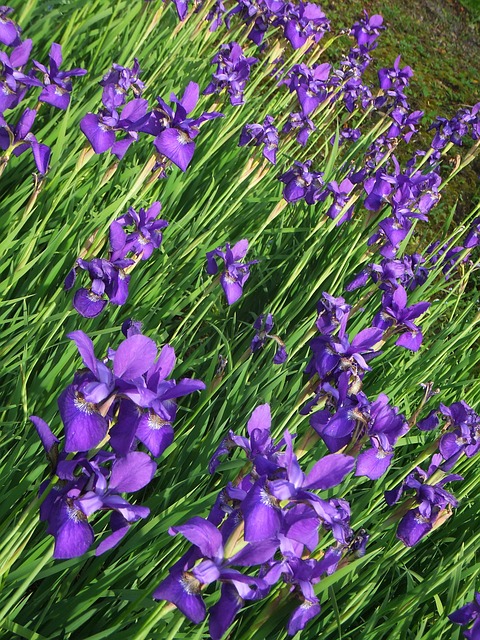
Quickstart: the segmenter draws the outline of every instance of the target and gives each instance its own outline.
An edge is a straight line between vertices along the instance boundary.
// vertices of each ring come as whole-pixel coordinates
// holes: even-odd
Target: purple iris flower
[[[401,485],[391,490],[385,492],[385,499],[389,507],[399,501],[404,491],[410,489],[415,491],[415,501],[419,505],[408,511],[400,521],[397,531],[397,536],[405,545],[410,547],[416,545],[433,527],[438,519],[448,508],[457,506],[458,502],[453,495],[443,488],[447,482],[463,480],[461,476],[454,474],[448,475],[434,484],[428,484],[427,480],[436,472],[442,459],[441,453],[432,457],[432,462],[426,472],[417,466],[415,471],[408,475]]]
[[[316,130],[316,128],[312,120],[302,112],[300,113],[290,113],[287,122],[282,129],[282,133],[286,134],[287,133],[294,129],[299,129],[296,139],[299,144],[305,146],[311,133]]]
[[[354,209],[354,205],[352,205],[345,210],[340,218],[339,215],[343,208],[349,201],[349,197],[355,185],[346,177],[339,185],[336,181],[332,181],[327,184],[323,195],[318,199],[322,200],[326,199],[329,195],[333,195],[333,201],[326,212],[327,216],[336,221],[336,225],[338,226],[351,219]]]
[[[285,22],[284,35],[289,41],[294,50],[303,46],[311,36],[315,42],[318,42],[330,28],[330,22],[318,5],[311,3],[305,3],[301,1],[298,6],[288,3],[286,5],[286,13],[284,17]]]
[[[97,511],[111,511],[110,525],[112,532],[97,547],[96,554],[100,555],[120,542],[132,523],[149,515],[149,509],[141,506],[132,506],[128,501],[121,497],[121,493],[138,491],[150,482],[156,472],[156,465],[147,454],[140,452],[132,452],[123,458],[115,459],[114,455],[100,450],[92,459],[78,458],[69,465],[70,474],[61,473],[64,486],[54,485],[40,509],[40,520],[48,522],[47,533],[55,537],[55,544],[53,557],[57,559],[67,559],[83,555],[94,542],[94,530],[88,519]],[[46,489],[46,483],[40,488],[40,495]]]
[[[263,156],[273,164],[276,164],[276,155],[278,147],[278,132],[276,128],[273,124],[274,118],[271,116],[266,116],[262,125],[254,123],[245,125],[241,132],[238,146],[241,147],[251,144],[254,146],[264,145],[262,152]]]
[[[364,9],[364,17],[358,21],[352,26],[351,33],[355,38],[360,48],[371,52],[377,45],[376,41],[381,31],[387,29],[383,24],[383,16],[376,14],[369,17],[366,11]]]
[[[218,93],[225,89],[229,92],[231,104],[234,106],[244,104],[243,93],[250,76],[251,67],[258,62],[257,58],[244,56],[242,48],[235,41],[227,44],[222,45],[219,52],[212,58],[212,63],[217,65],[216,71],[212,74],[212,80],[203,92],[204,96],[214,93]]]
[[[95,258],[89,261],[79,258],[65,280],[64,288],[69,291],[76,283],[76,275],[78,268],[87,271],[91,280],[90,288],[81,288],[76,291],[73,302],[74,307],[83,317],[95,317],[101,313],[109,302],[113,304],[122,305],[126,302],[128,295],[128,287],[131,276],[128,272],[140,260],[145,260],[150,257],[154,249],[158,248],[162,241],[162,230],[169,225],[165,220],[157,218],[161,209],[161,202],[154,202],[146,211],[142,208],[137,212],[131,207],[127,213],[111,223],[110,228],[110,259]]]
[[[233,566],[252,566],[259,565],[272,558],[278,546],[278,542],[270,539],[262,544],[248,544],[231,557],[225,559],[224,539],[221,531],[210,522],[199,517],[194,517],[183,525],[172,527],[169,531],[170,535],[182,534],[195,546],[194,553],[185,563],[176,566],[170,570],[170,575],[158,586],[153,595],[154,599],[170,601],[178,607],[183,614],[197,624],[206,617],[206,608],[201,595],[202,589],[209,584],[219,581],[235,590],[240,600],[258,599],[258,591],[268,592],[269,587],[262,579],[248,576],[230,567]],[[214,631],[212,638],[220,638],[233,619],[239,608],[232,605],[231,598],[222,592],[221,603],[228,610],[221,612],[212,608],[214,621],[210,621]],[[200,562],[192,566],[192,558],[200,558]],[[224,627],[220,634],[220,627]]]
[[[139,98],[132,100],[125,105],[120,113],[114,109],[110,111],[109,109],[101,110],[99,114],[87,113],[80,122],[80,128],[91,144],[95,153],[100,154],[110,149],[112,154],[122,159],[130,145],[138,139],[138,131],[146,121],[148,104],[147,100]],[[126,133],[125,137],[117,141],[117,133]]]
[[[7,152],[8,155],[11,151],[17,157],[29,149],[31,149],[37,169],[42,176],[47,172],[51,152],[50,148],[46,145],[39,143],[35,136],[31,132],[32,127],[37,113],[34,109],[27,108],[20,117],[17,124],[13,126],[8,125],[4,118],[0,114],[0,149]]]
[[[63,110],[67,109],[70,102],[70,94],[72,90],[72,84],[68,79],[73,76],[82,76],[86,74],[87,70],[80,68],[76,68],[69,71],[60,71],[59,69],[62,63],[62,55],[61,44],[53,43],[50,50],[49,57],[49,68],[34,60],[34,65],[43,75],[43,83],[44,87],[39,97],[39,101],[47,103]]]
[[[331,65],[327,63],[318,64],[311,68],[302,63],[293,66],[288,75],[288,79],[280,83],[286,84],[291,92],[295,91],[304,116],[308,116],[327,98],[328,92],[328,80],[331,69]]]
[[[190,82],[185,89],[183,96],[180,100],[172,92],[170,99],[176,106],[175,111],[157,96],[158,107],[148,114],[148,119],[142,126],[140,130],[155,136],[154,145],[160,155],[164,156],[179,167],[182,171],[186,170],[192,159],[195,149],[194,138],[198,135],[200,125],[204,122],[224,115],[216,112],[205,112],[195,119],[186,117],[196,107],[199,97],[199,87],[195,82]]]
[[[468,603],[447,616],[451,622],[465,627],[473,622],[473,624],[469,629],[465,629],[463,632],[464,637],[468,640],[479,640],[480,636],[480,592],[475,592],[474,600]]]
[[[125,271],[135,263],[133,259],[119,259],[112,261],[105,259],[95,258],[88,262],[80,258],[76,262],[75,266],[66,278],[65,285],[66,290],[70,289],[75,282],[77,268],[87,271],[91,280],[90,288],[81,288],[76,291],[73,301],[74,309],[84,317],[90,318],[95,317],[103,311],[108,302],[122,306],[128,298],[128,287],[131,276]]]
[[[2,114],[8,109],[12,109],[20,103],[30,86],[42,87],[42,83],[37,78],[33,77],[33,72],[25,73],[24,69],[29,59],[33,41],[29,39],[16,46],[8,56],[6,52],[0,51],[0,114]]]
[[[103,87],[102,100],[103,104],[108,110],[112,111],[125,104],[129,90],[132,91],[135,98],[140,98],[144,88],[144,84],[139,78],[141,72],[138,61],[135,57],[132,68],[122,66],[114,63],[111,70],[103,77],[99,84]]]
[[[318,317],[316,321],[316,325],[321,334],[329,335],[340,326],[344,332],[351,308],[351,305],[346,304],[344,297],[336,297],[332,296],[326,292],[322,292],[322,297],[317,304]]]
[[[161,203],[156,201],[146,210],[141,207],[137,213],[131,206],[125,215],[121,216],[110,224],[110,244],[112,252],[111,261],[125,258],[129,252],[143,260],[147,260],[152,254],[153,250],[159,248],[163,239],[162,230],[168,226],[168,222],[158,218],[161,208]],[[129,231],[129,227],[133,227],[133,231]]]
[[[441,404],[438,410],[431,412],[427,418],[417,424],[421,430],[430,430],[436,428],[439,423],[438,416],[439,412],[447,421],[443,426],[443,434],[440,439],[439,450],[445,460],[441,467],[445,471],[450,470],[463,453],[469,458],[477,454],[480,449],[480,416],[464,400],[448,406]]]
[[[124,377],[117,382],[119,395],[123,398],[119,407],[116,425],[111,429],[111,445],[118,454],[123,455],[132,449],[138,439],[155,457],[159,457],[172,442],[174,436],[173,425],[177,411],[177,399],[205,388],[205,384],[200,380],[185,378],[180,380],[168,379],[175,366],[176,356],[173,347],[166,345],[161,349],[158,358],[151,361],[141,377],[137,376],[133,384]]]
[[[226,243],[224,252],[221,247],[206,253],[207,261],[207,273],[211,275],[218,273],[219,269],[216,258],[220,258],[224,264],[224,269],[220,277],[220,281],[228,303],[230,305],[237,301],[242,295],[243,291],[243,287],[250,275],[250,265],[258,263],[258,259],[247,263],[241,262],[247,253],[249,244],[248,240],[244,239],[237,242],[232,248],[229,243]]]
[[[252,340],[250,347],[253,354],[263,348],[268,338],[274,340],[277,344],[277,349],[272,362],[277,365],[282,364],[287,360],[288,355],[286,351],[284,342],[277,335],[271,335],[270,333],[274,326],[274,322],[272,314],[261,314],[256,320],[253,326],[257,333]]]
[[[367,362],[381,353],[373,348],[381,341],[383,333],[382,329],[371,327],[361,331],[350,341],[342,325],[338,336],[323,335],[313,339],[310,344],[313,355],[306,369],[306,373],[311,374],[317,373],[321,379],[333,372],[338,372],[350,369],[355,372],[363,372],[371,370]]]
[[[282,23],[285,6],[284,0],[239,0],[226,16],[229,21],[232,15],[239,14],[249,28],[248,31],[248,38],[260,47],[270,24]]]
[[[19,26],[14,21],[7,17],[10,14],[15,10],[7,6],[0,6],[0,43],[9,46],[18,46],[21,42],[20,36],[21,30]]]
[[[390,328],[394,328],[395,333],[402,332],[402,334],[397,340],[395,344],[403,347],[412,351],[418,351],[422,343],[423,338],[421,330],[413,321],[427,311],[431,303],[427,302],[420,302],[407,307],[407,294],[403,286],[398,285],[392,295],[388,294],[384,294],[382,301],[382,309],[374,318],[373,325],[385,331]]]
[[[395,61],[393,68],[384,68],[379,70],[378,75],[380,87],[385,91],[398,88],[402,89],[408,85],[411,77],[413,76],[413,70],[408,66],[401,68],[400,65],[401,56],[398,56]]]
[[[310,170],[312,161],[308,160],[304,163],[295,161],[293,166],[277,178],[285,184],[282,194],[285,200],[290,203],[303,199],[310,205],[314,204],[318,199],[323,190],[323,173]]]

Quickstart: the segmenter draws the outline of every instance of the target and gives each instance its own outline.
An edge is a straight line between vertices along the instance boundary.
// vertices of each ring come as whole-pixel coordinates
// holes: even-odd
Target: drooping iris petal
[[[106,435],[108,426],[107,420],[97,410],[95,406],[87,402],[78,391],[75,385],[69,385],[61,394],[58,399],[58,404],[60,412],[61,418],[64,424],[66,437],[65,442],[65,452],[87,451],[100,443]]]
[[[102,297],[85,288],[80,288],[75,293],[73,301],[73,306],[78,313],[84,317],[91,318],[98,316],[107,305],[108,301]]]
[[[199,548],[204,557],[212,559],[223,557],[223,548],[222,535],[218,529],[210,522],[199,517],[195,516],[183,525],[176,526],[171,528],[172,534],[180,533],[185,537],[193,544]]]
[[[432,522],[421,515],[418,508],[416,508],[407,512],[400,522],[397,531],[397,536],[406,546],[411,547],[418,543],[432,528]]]
[[[175,164],[183,171],[187,171],[186,170],[193,157],[195,149],[195,144],[184,131],[173,128],[169,128],[161,132],[154,140],[154,145],[160,154],[164,155]]]
[[[121,493],[126,492],[134,492],[139,490],[148,484],[154,476],[157,466],[148,454],[137,451],[128,453],[124,458],[117,458],[112,467],[109,485],[109,488]]]
[[[245,522],[245,530],[244,537],[246,541],[253,542],[276,537],[281,527],[281,513],[277,506],[274,498],[266,490],[264,481],[258,480],[249,492],[243,501],[241,507]]]
[[[80,127],[92,146],[95,153],[99,154],[104,152],[111,148],[115,143],[115,131],[106,128],[105,125],[101,124],[98,116],[92,113],[87,113],[82,119],[80,123]]]
[[[36,416],[31,415],[29,418],[34,425],[37,431],[39,437],[46,452],[49,453],[54,446],[59,443],[59,441],[50,429],[49,425],[42,419]]]
[[[165,579],[157,588],[153,594],[153,598],[157,600],[166,600],[173,603],[183,614],[196,624],[198,624],[203,621],[206,615],[206,608],[200,594],[200,583],[190,574],[181,572],[177,570]]]
[[[158,457],[172,444],[174,437],[174,432],[170,422],[164,420],[152,412],[148,412],[141,417],[136,428],[135,435],[148,449],[154,457]]]
[[[331,488],[341,483],[345,477],[353,468],[355,464],[355,458],[342,454],[331,454],[323,457],[315,464],[307,476],[305,484],[302,486],[306,489],[318,489],[323,490]]]
[[[53,556],[56,559],[68,559],[81,556],[86,552],[93,543],[94,539],[94,533],[92,527],[88,524],[86,516],[78,509],[74,505],[64,504],[60,510],[59,517],[60,525],[55,533],[55,544]]]
[[[379,479],[386,471],[390,465],[394,454],[387,454],[375,448],[371,448],[359,454],[357,461],[357,465],[355,473],[356,476],[365,476],[373,480]]]

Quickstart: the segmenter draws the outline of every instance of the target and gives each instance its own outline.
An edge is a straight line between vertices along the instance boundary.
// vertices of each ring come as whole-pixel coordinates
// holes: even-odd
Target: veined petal
[[[77,390],[76,385],[69,385],[58,398],[58,402],[61,418],[65,426],[65,432],[66,436],[65,445],[65,452],[71,452],[86,451],[98,445],[103,439],[107,433],[108,423],[105,417],[99,414],[95,406],[87,402]]]
[[[152,479],[156,471],[157,466],[147,453],[136,451],[128,453],[124,458],[118,458],[113,464],[108,488],[120,493],[127,492],[134,492],[139,490],[146,486]]]
[[[154,140],[154,145],[160,154],[164,155],[180,168],[183,172],[186,170],[193,157],[195,149],[195,144],[185,132],[174,128],[170,128],[161,132]]]
[[[121,343],[116,351],[113,361],[113,371],[115,375],[124,379],[132,380],[139,377],[147,371],[153,364],[157,355],[157,348],[155,342],[149,338],[141,334],[136,334],[128,338]]]
[[[352,471],[355,464],[355,460],[352,456],[348,456],[343,454],[329,454],[320,459],[313,467],[307,476],[303,488],[306,489],[318,489],[325,490],[336,486],[342,482],[346,475]]]

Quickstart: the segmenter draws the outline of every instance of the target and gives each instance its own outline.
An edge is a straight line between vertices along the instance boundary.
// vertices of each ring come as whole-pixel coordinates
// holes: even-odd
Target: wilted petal
[[[42,419],[36,416],[31,415],[29,418],[34,425],[37,431],[39,437],[46,452],[49,453],[55,445],[59,443],[59,441],[50,429],[49,425]]]

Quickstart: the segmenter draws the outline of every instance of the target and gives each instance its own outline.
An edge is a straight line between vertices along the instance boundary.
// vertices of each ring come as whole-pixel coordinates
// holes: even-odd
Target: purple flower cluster
[[[219,52],[214,56],[211,63],[216,65],[216,69],[212,76],[212,80],[203,92],[205,96],[213,93],[217,94],[226,89],[230,96],[230,101],[232,105],[236,106],[244,104],[243,94],[248,80],[249,80],[251,67],[258,62],[257,58],[245,56],[242,49],[239,44],[235,42],[221,45]]]
[[[450,119],[438,116],[435,121],[429,128],[435,130],[435,134],[430,147],[436,150],[441,150],[449,143],[462,147],[464,138],[469,134],[473,141],[480,139],[480,101],[472,107],[463,107]]]
[[[61,46],[55,42],[51,45],[48,67],[32,59],[32,67],[28,69],[33,44],[31,39],[21,40],[21,29],[9,16],[14,10],[3,5],[0,9],[0,43],[12,48],[10,52],[0,51],[0,150],[4,152],[0,157],[0,170],[12,154],[18,156],[31,149],[38,172],[43,175],[47,172],[51,152],[48,146],[39,142],[31,131],[37,114],[37,109],[25,107],[15,125],[5,119],[5,112],[15,109],[24,99],[31,88],[42,88],[37,101],[49,104],[61,110],[68,109],[72,89],[71,76],[83,76],[88,71],[78,68],[67,71],[60,71],[62,60]]]
[[[442,516],[447,517],[452,507],[456,507],[458,503],[454,496],[444,489],[444,485],[453,481],[464,480],[461,476],[454,474],[448,475],[440,479],[437,474],[442,458],[441,453],[433,456],[431,464],[426,472],[417,466],[414,472],[410,473],[400,485],[393,489],[385,492],[385,500],[390,507],[399,501],[405,491],[411,489],[415,492],[414,500],[417,506],[408,510],[401,519],[397,529],[397,536],[405,545],[410,547],[416,545],[425,535],[429,533]]]
[[[174,368],[176,360],[173,348],[165,344],[157,358],[157,347],[151,339],[141,334],[141,323],[126,322],[123,328],[126,337],[114,352],[111,348],[103,361],[96,358],[92,341],[82,330],[71,333],[68,337],[74,341],[82,358],[84,368],[75,374],[73,382],[63,390],[58,399],[59,413],[65,429],[64,450],[58,455],[58,441],[44,420],[36,416],[30,416],[51,462],[54,479],[45,481],[39,490],[43,500],[40,513],[41,520],[47,522],[47,532],[55,538],[54,558],[61,559],[77,557],[86,552],[94,542],[94,531],[89,519],[97,512],[110,512],[110,534],[97,546],[97,556],[115,546],[127,532],[132,523],[150,515],[147,507],[131,505],[121,494],[139,491],[153,479],[157,466],[150,456],[159,457],[172,442],[174,434],[172,425],[176,416],[178,398],[206,388],[201,380],[183,379],[178,382],[168,378]],[[104,449],[109,444],[112,451]]]
[[[133,208],[129,208],[128,212],[111,223],[110,228],[110,251],[108,259],[100,258],[94,258],[89,261],[79,258],[65,279],[65,290],[70,290],[75,284],[78,269],[86,271],[91,279],[91,284],[89,288],[81,288],[76,291],[73,301],[74,308],[83,316],[89,318],[95,317],[101,313],[109,302],[118,305],[122,305],[127,301],[131,269],[141,260],[147,260],[152,254],[153,250],[160,247],[162,240],[162,230],[169,225],[166,221],[158,218],[161,208],[161,202],[155,202],[145,211],[142,207],[137,213]]]
[[[192,160],[195,148],[194,138],[198,135],[200,125],[205,121],[223,116],[217,112],[203,113],[197,118],[188,118],[188,114],[196,107],[199,97],[199,86],[192,81],[188,84],[180,100],[172,92],[170,99],[175,105],[175,110],[157,96],[157,106],[148,113],[148,101],[140,97],[144,86],[139,79],[140,71],[137,59],[131,69],[115,64],[100,83],[103,87],[102,98],[103,107],[98,114],[89,113],[81,120],[80,127],[92,146],[95,153],[99,154],[109,150],[120,160],[132,143],[138,140],[140,131],[154,136],[154,144],[158,157],[158,166],[163,169],[162,176],[166,175],[164,171],[167,160],[172,162],[184,172]],[[133,98],[128,100],[131,93]]]
[[[284,183],[283,196],[286,201],[292,203],[304,199],[310,205],[314,204],[320,197],[323,192],[323,173],[310,170],[312,161],[308,160],[303,163],[295,161],[293,166],[284,173],[278,176],[278,180]]]
[[[379,354],[377,348],[384,338],[382,329],[373,327],[362,330],[350,341],[346,331],[351,308],[342,297],[335,298],[325,292],[317,307],[319,314],[316,324],[321,335],[309,342],[313,354],[305,372],[316,380],[315,396],[301,412],[307,413],[320,404],[324,406],[310,416],[310,423],[332,453],[345,449],[358,455],[356,475],[376,480],[386,472],[392,461],[397,440],[408,431],[408,425],[403,415],[399,414],[397,408],[391,406],[386,395],[382,394],[372,403],[361,389],[365,372],[372,370],[367,363]]]
[[[195,516],[183,525],[170,529],[172,535],[181,534],[194,545],[170,570],[169,576],[155,589],[154,598],[171,601],[193,622],[200,623],[207,614],[201,590],[218,581],[221,586],[220,600],[209,610],[209,633],[213,640],[221,638],[245,603],[265,598],[277,582],[285,582],[302,603],[294,609],[288,623],[288,634],[293,635],[305,627],[308,621],[320,613],[320,605],[313,586],[324,576],[334,572],[342,560],[348,562],[348,555],[362,555],[369,538],[365,531],[357,537],[349,526],[350,508],[347,501],[335,498],[323,499],[314,491],[331,489],[341,483],[354,467],[354,458],[343,454],[328,455],[316,462],[308,474],[303,473],[293,449],[293,436],[286,430],[280,443],[275,443],[270,434],[271,424],[270,406],[265,403],[254,410],[247,424],[248,437],[236,435],[232,430],[219,446],[210,463],[210,472],[215,472],[221,456],[240,448],[245,454],[251,467],[250,472],[222,489],[207,520]],[[313,556],[322,531],[332,533],[335,543],[326,550],[320,561]],[[240,569],[260,567],[254,575],[243,573]]]
[[[214,275],[218,273],[219,269],[216,258],[220,258],[224,265],[224,269],[220,276],[220,282],[224,291],[228,304],[230,305],[237,301],[241,296],[243,292],[243,287],[250,275],[250,266],[257,263],[259,261],[242,262],[248,250],[249,245],[248,240],[244,239],[237,242],[232,248],[228,242],[224,250],[219,247],[207,253],[207,274]]]
[[[375,233],[370,238],[367,244],[371,245],[380,242],[379,252],[383,256],[389,258],[395,257],[403,240],[407,237],[414,219],[428,221],[428,214],[440,198],[439,189],[441,178],[438,172],[434,170],[424,173],[411,163],[403,173],[395,157],[393,158],[393,173],[389,172],[385,169],[380,169],[364,181],[364,189],[367,195],[364,201],[364,206],[368,211],[377,212],[387,203],[391,208],[391,214],[381,220]]]
[[[139,80],[140,70],[137,59],[131,69],[115,64],[100,83],[103,88],[102,97],[103,108],[97,114],[89,113],[83,117],[80,123],[80,128],[91,144],[95,153],[99,154],[108,150],[119,159],[123,158],[130,145],[137,140],[140,127],[145,121],[148,107],[148,102],[140,97],[144,87],[143,83]],[[133,98],[129,100],[130,94],[133,94]],[[121,136],[117,141],[117,135]]]
[[[223,21],[230,30],[232,16],[238,16],[248,28],[248,38],[256,44],[260,46],[263,42],[269,27],[280,27],[294,50],[303,46],[310,39],[314,42],[319,42],[326,32],[330,31],[330,23],[318,4],[312,3],[306,3],[301,0],[297,3],[291,1],[277,0],[236,0],[234,7],[227,12],[223,0],[217,0],[206,17],[211,23],[210,30],[215,31]],[[180,20],[184,20],[188,9],[186,0],[174,0]]]
[[[263,125],[254,123],[245,125],[242,130],[240,137],[238,146],[241,147],[251,144],[254,146],[264,145],[262,152],[263,156],[272,164],[276,164],[276,155],[278,147],[278,132],[276,128],[273,124],[275,118],[267,115],[264,120]]]
[[[442,470],[449,471],[463,454],[470,459],[480,451],[480,416],[464,400],[448,406],[441,404],[438,409],[430,412],[427,417],[417,423],[418,428],[423,431],[431,431],[440,425],[439,417],[443,416],[446,421],[443,425],[442,430],[443,434],[440,438],[438,448],[444,460],[441,466]]]

